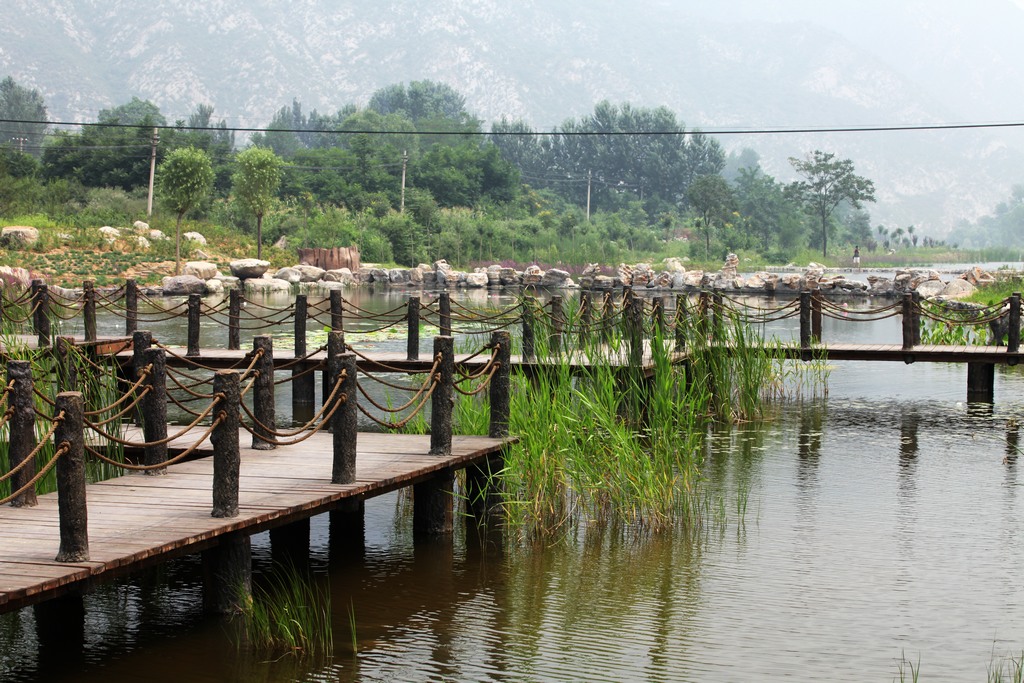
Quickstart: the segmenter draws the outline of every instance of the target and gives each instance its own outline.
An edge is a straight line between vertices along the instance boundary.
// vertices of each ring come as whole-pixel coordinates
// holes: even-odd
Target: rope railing
[[[242,402],[239,406],[241,411],[257,426],[262,430],[258,435],[256,434],[255,427],[249,428],[243,421],[242,425],[250,434],[257,435],[262,440],[277,445],[293,445],[301,442],[323,429],[330,421],[334,414],[344,402],[348,400],[344,394],[338,396],[339,391],[347,377],[347,372],[342,371],[330,393],[314,416],[303,425],[293,430],[284,431],[269,427],[256,417],[254,413]],[[290,438],[308,431],[310,431],[309,435],[299,440],[288,443],[274,440],[279,437]]]
[[[15,500],[27,492],[34,489],[36,483],[42,479],[56,464],[58,460],[70,450],[67,444],[63,443],[55,449],[53,455],[44,467],[37,472],[31,479],[17,490],[5,497],[0,499],[0,505],[5,505]],[[36,456],[41,449],[49,441],[41,441],[30,455],[32,457],[26,457],[21,464],[28,462],[34,462]]]
[[[136,392],[148,379],[153,369],[152,364],[150,364],[141,369],[139,378],[126,392],[114,402],[104,407],[83,412],[85,416],[97,416],[110,411],[116,408]]]
[[[439,383],[436,375],[432,375],[430,381],[425,386],[429,383],[429,388],[411,413],[398,421],[383,420],[370,412],[361,404],[357,401],[357,409],[369,419],[382,427],[392,430],[397,430],[402,429],[410,423],[415,417],[421,413],[428,402],[432,397]],[[370,399],[372,404],[379,409],[390,413],[399,412],[396,410],[391,410],[378,404]],[[369,398],[364,391],[360,389],[360,393]],[[421,395],[417,393],[417,398]]]
[[[191,423],[176,433],[155,441],[145,442],[135,442],[126,440],[112,434],[100,428],[99,424],[84,419],[85,426],[112,442],[125,447],[142,448],[165,445],[185,435],[199,424],[202,420],[208,416],[218,404],[221,398],[218,394],[203,412]]]
[[[212,421],[208,427],[193,444],[177,455],[162,462],[150,465],[128,463],[115,460],[104,455],[99,451],[89,446],[85,447],[86,452],[105,463],[109,465],[132,471],[140,471],[144,472],[162,470],[168,466],[185,460],[193,455],[223,421],[221,416]],[[149,444],[153,445],[163,445],[161,444]]]

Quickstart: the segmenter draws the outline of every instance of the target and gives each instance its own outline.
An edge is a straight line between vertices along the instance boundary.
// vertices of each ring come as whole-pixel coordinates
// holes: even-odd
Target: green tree
[[[705,236],[706,245],[705,258],[709,258],[711,236],[715,223],[724,221],[733,204],[733,197],[728,183],[719,175],[701,175],[692,181],[687,190],[687,198],[692,209],[696,212]]]
[[[827,244],[828,230],[833,212],[843,201],[848,202],[855,208],[861,208],[862,202],[875,202],[873,181],[855,174],[853,161],[846,159],[836,159],[834,154],[816,150],[803,159],[791,157],[789,161],[796,171],[804,180],[794,182],[789,188],[791,194],[803,204],[808,213],[816,217],[820,221],[823,257],[827,255]]]
[[[162,199],[177,214],[176,233],[176,274],[180,273],[181,259],[180,245],[181,241],[181,224],[183,216],[200,202],[212,189],[214,174],[209,156],[204,151],[191,147],[184,147],[172,151],[159,167],[159,180]]]
[[[0,118],[22,123],[9,122],[4,124],[5,131],[2,142],[20,151],[27,152],[37,157],[41,154],[43,141],[48,125],[47,111],[44,100],[38,91],[20,86],[9,76],[0,82]]]
[[[236,198],[246,209],[255,215],[257,222],[257,258],[262,258],[262,222],[265,214],[271,206],[281,182],[282,168],[282,161],[272,150],[258,147],[249,147],[238,154],[236,160],[238,169],[233,176],[233,187]]]

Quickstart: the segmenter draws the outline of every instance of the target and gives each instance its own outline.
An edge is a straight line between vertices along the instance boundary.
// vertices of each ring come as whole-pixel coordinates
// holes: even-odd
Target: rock
[[[671,287],[673,279],[673,273],[666,271],[658,273],[648,286],[652,286],[666,289]]]
[[[968,297],[975,292],[977,288],[966,279],[956,278],[947,283],[941,293],[942,297],[950,299],[959,299]]]
[[[39,239],[39,233],[36,228],[29,226],[6,226],[0,232],[0,245],[9,249],[22,249],[27,248],[35,244]]]
[[[286,235],[282,235],[278,240],[274,242],[273,247],[279,249],[283,250],[287,250],[288,246],[288,239]]]
[[[151,244],[149,240],[144,236],[140,235],[136,235],[134,238],[134,242],[137,249],[143,251],[147,251],[151,248]]]
[[[157,229],[150,229],[147,234],[149,240],[154,242],[168,240],[169,238],[166,234],[161,231]]]
[[[868,291],[872,294],[892,294],[895,290],[895,285],[894,281],[887,278],[872,275],[868,277],[869,289]]]
[[[203,261],[209,261],[211,257],[207,253],[200,249],[195,249],[192,253],[195,259]]]
[[[348,285],[340,281],[334,281],[322,280],[315,283],[311,283],[314,288],[320,291],[327,293],[334,290],[340,290],[346,287]]]
[[[109,226],[104,226],[97,229],[100,234],[108,243],[112,243],[121,237],[121,231],[117,228]]]
[[[486,272],[477,272],[473,273],[467,273],[465,279],[464,283],[467,288],[483,288],[487,286],[488,282],[488,278]]]
[[[218,273],[218,274],[214,279],[222,283],[223,287],[226,289],[237,289],[239,286],[241,281],[237,277],[231,276],[226,276]]]
[[[395,268],[387,271],[387,279],[390,284],[397,286],[405,286],[411,284],[411,271],[407,269]]]
[[[30,286],[32,278],[31,272],[22,267],[0,266],[0,279],[3,283],[20,285],[24,287]]]
[[[926,280],[917,285],[916,290],[922,298],[929,299],[943,294],[946,284],[940,280]]]
[[[671,274],[671,289],[684,289],[686,285],[685,280],[685,272],[675,272]]]
[[[345,285],[350,285],[354,283],[354,278],[353,274],[349,268],[343,268],[339,269],[329,270],[325,272],[323,279],[324,282],[336,282]]]
[[[665,270],[670,273],[681,273],[686,271],[682,261],[676,257],[668,257],[663,260],[663,266]]]
[[[542,275],[540,286],[551,287],[562,287],[566,286],[566,281],[571,282],[570,275],[567,271],[555,268],[551,268]]]
[[[501,285],[506,286],[518,285],[521,281],[521,274],[510,267],[502,267],[499,276],[499,281]]]
[[[136,232],[145,234],[149,232],[150,228],[150,224],[140,220],[138,220],[133,223],[133,228]]]
[[[618,279],[625,285],[632,285],[634,268],[621,262],[617,267],[616,272]]]
[[[373,268],[365,265],[353,273],[354,284],[368,284],[372,282],[372,276]]]
[[[300,264],[292,267],[299,272],[301,276],[301,282],[315,282],[322,279],[326,272],[325,270],[316,266],[304,264]]]
[[[371,271],[371,277],[370,282],[377,283],[390,284],[390,278],[388,270],[380,268],[373,268]]]
[[[778,281],[777,288],[787,291],[796,292],[802,291],[805,284],[805,278],[799,274],[789,273],[781,276]]]
[[[243,259],[232,261],[229,265],[232,275],[242,280],[261,278],[266,273],[270,266],[268,261],[253,259]]]
[[[593,278],[592,288],[596,290],[610,290],[614,287],[615,281],[612,277],[604,275],[595,275]]]
[[[631,283],[634,288],[645,287],[654,279],[654,272],[652,266],[646,263],[640,263],[632,266],[632,276]]]
[[[205,281],[193,275],[179,275],[175,276],[164,277],[162,283],[163,294],[166,296],[175,296],[195,294],[207,294],[207,287]]]
[[[691,270],[683,274],[684,276],[683,281],[685,286],[690,287],[701,287],[704,281],[704,271],[696,270]]]
[[[302,275],[296,268],[290,267],[284,267],[277,270],[273,277],[275,279],[283,280],[291,284],[297,284],[302,281]]]
[[[738,272],[739,260],[737,255],[733,253],[729,253],[726,257],[725,262],[721,270],[722,275],[728,278],[735,278]]]
[[[995,277],[991,273],[984,271],[976,265],[959,277],[976,287],[988,284],[990,284],[995,281]]]
[[[205,282],[208,294],[222,294],[225,290],[225,285],[223,281],[218,279],[209,279]]]
[[[190,261],[185,263],[182,273],[185,275],[192,275],[204,280],[209,280],[218,276],[218,269],[215,264],[205,261]]]
[[[433,271],[443,270],[448,271],[453,270],[452,266],[444,259],[439,260],[434,262],[432,269]]]
[[[193,231],[189,231],[182,234],[182,239],[194,242],[201,245],[207,245],[207,241],[205,237],[201,234],[197,232]]]
[[[544,276],[544,271],[539,266],[532,264],[523,271],[522,282],[523,286],[539,286]]]
[[[275,278],[249,278],[244,280],[244,289],[248,293],[292,292],[292,285],[287,281]]]

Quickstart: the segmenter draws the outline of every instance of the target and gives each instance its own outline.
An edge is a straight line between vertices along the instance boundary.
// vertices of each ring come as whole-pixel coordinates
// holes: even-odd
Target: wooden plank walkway
[[[321,433],[296,446],[262,452],[242,447],[238,516],[230,519],[212,518],[212,457],[172,465],[162,477],[134,473],[87,486],[90,561],[68,564],[54,562],[59,545],[59,525],[56,493],[40,496],[38,506],[31,508],[0,507],[0,613],[15,610],[177,556],[193,553],[214,545],[221,535],[233,532],[254,533],[330,510],[344,499],[372,497],[422,481],[445,469],[458,469],[484,460],[511,440],[454,435],[450,457],[428,455],[430,436],[365,433],[358,434],[357,482],[346,485],[332,485],[332,435]],[[241,432],[241,443],[249,444],[248,433]]]

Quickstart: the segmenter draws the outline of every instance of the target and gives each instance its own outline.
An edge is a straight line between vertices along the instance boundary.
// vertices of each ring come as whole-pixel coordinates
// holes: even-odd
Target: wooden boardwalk
[[[366,433],[358,434],[357,482],[346,485],[332,485],[332,435],[321,433],[296,446],[262,452],[242,447],[238,517],[223,519],[211,517],[213,458],[204,458],[172,465],[164,476],[132,474],[87,486],[90,561],[66,564],[54,562],[59,544],[57,493],[40,496],[38,506],[30,508],[0,507],[0,613],[15,610],[176,556],[194,553],[217,544],[219,537],[232,532],[254,533],[330,510],[346,499],[364,499],[424,481],[442,470],[462,468],[482,461],[502,448],[509,440],[454,435],[450,457],[429,455],[429,436]],[[242,443],[249,443],[248,433],[241,432]]]

